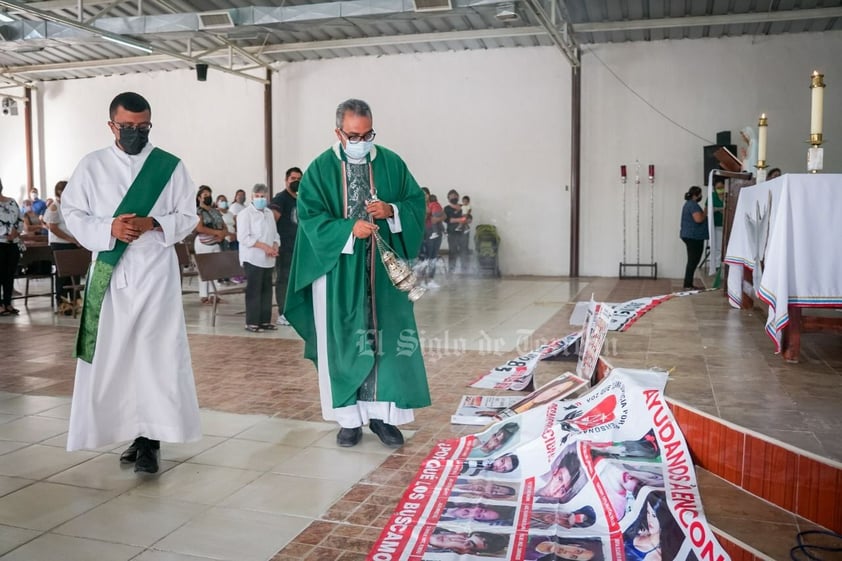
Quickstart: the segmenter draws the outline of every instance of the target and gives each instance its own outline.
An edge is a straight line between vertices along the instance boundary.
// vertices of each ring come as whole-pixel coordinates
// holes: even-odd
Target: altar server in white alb
[[[194,200],[195,187],[180,159],[147,143],[152,123],[149,103],[137,93],[127,92],[116,96],[110,105],[108,126],[116,139],[113,145],[85,156],[70,179],[62,197],[62,210],[68,229],[80,244],[94,252],[74,354],[78,358],[69,427],[67,450],[92,449],[134,439],[132,445],[120,456],[121,463],[134,463],[136,472],[157,473],[160,442],[196,442],[201,436],[199,413],[182,305],[179,268],[174,244],[186,237],[197,225]]]

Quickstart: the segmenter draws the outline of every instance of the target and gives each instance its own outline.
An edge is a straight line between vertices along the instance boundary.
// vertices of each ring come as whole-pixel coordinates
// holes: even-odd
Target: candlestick
[[[812,100],[811,109],[811,116],[810,135],[809,142],[811,146],[808,150],[808,172],[815,173],[823,169],[823,148],[820,147],[823,143],[822,127],[823,111],[823,99],[824,89],[826,86],[823,80],[824,75],[814,70],[811,76],[811,96]]]
[[[811,76],[811,96],[812,100],[811,107],[811,122],[810,126],[811,144],[821,144],[823,109],[823,96],[825,85],[823,81],[824,75],[814,71]]]
[[[655,168],[654,164],[649,164],[648,170],[649,176],[650,181],[654,180],[655,172]]]
[[[760,168],[761,167],[760,163],[763,162],[765,168],[765,164],[767,149],[767,133],[768,121],[765,113],[762,113],[758,122],[758,164],[756,167]]]

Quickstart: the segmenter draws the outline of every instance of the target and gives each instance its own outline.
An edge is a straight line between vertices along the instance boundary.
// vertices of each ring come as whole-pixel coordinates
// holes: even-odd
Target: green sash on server
[[[74,356],[89,363],[92,362],[96,345],[101,309],[114,269],[128,246],[126,242],[117,240],[112,250],[99,252],[97,258],[89,270],[86,283],[84,301],[76,342]],[[122,214],[135,214],[140,217],[146,217],[155,204],[180,160],[175,156],[155,147],[147,158],[138,174],[114,214],[115,217]]]

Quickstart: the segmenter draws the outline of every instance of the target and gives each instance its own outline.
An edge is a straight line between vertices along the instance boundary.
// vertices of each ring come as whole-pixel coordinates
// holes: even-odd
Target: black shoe
[[[128,464],[133,463],[137,460],[138,443],[141,438],[134,439],[134,441],[120,456],[120,464]]]
[[[337,435],[337,444],[342,447],[352,447],[358,444],[362,437],[362,427],[357,427],[355,428],[341,428]]]
[[[158,460],[160,443],[156,440],[152,440],[141,437],[136,440],[137,446],[137,457],[135,463],[135,472],[141,472],[153,474],[158,472],[159,468],[159,464]]]
[[[391,448],[397,448],[402,446],[405,442],[402,434],[396,426],[388,424],[378,419],[371,419],[369,423],[369,427],[379,438],[384,445]]]

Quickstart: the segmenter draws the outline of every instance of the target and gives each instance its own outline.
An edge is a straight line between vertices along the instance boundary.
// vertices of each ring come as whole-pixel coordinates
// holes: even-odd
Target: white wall
[[[0,175],[4,188],[4,195],[13,197],[19,200],[25,197],[26,187],[26,176],[24,132],[24,102],[19,99],[18,104],[19,115],[15,116],[8,116],[0,114]],[[10,95],[23,97],[23,90],[19,88],[0,89],[0,98]]]
[[[643,204],[641,261],[649,262],[648,180],[645,167],[650,163],[656,164],[655,203],[655,255],[661,276],[682,277],[686,251],[678,236],[680,212],[684,194],[691,185],[702,185],[702,146],[714,143],[716,131],[731,130],[733,143],[740,145],[738,132],[744,125],[756,125],[760,112],[766,112],[769,120],[767,163],[788,172],[805,173],[810,117],[810,73],[819,68],[826,75],[824,138],[842,138],[842,60],[842,36],[839,32],[768,37],[626,43],[593,47],[583,55],[582,214],[582,275],[615,276],[622,257],[622,216],[619,165],[629,164],[628,192],[633,191],[634,161],[641,161]],[[711,142],[705,142],[664,119],[611,76],[596,56],[603,60],[626,83],[666,115]],[[824,147],[825,172],[842,172],[842,143],[829,141]],[[635,261],[634,243],[629,243],[627,261]],[[634,218],[629,216],[629,235],[632,239]]]
[[[144,95],[151,105],[153,128],[149,138],[152,143],[181,157],[196,184],[209,184],[215,191],[227,194],[265,180],[265,166],[263,152],[263,86],[256,82],[220,73],[213,73],[211,82],[196,82],[194,71],[173,71],[76,80],[43,82],[37,85],[34,106],[36,116],[32,128],[42,132],[36,149],[36,181],[44,198],[52,196],[55,183],[70,176],[81,157],[114,141],[107,124],[109,105],[114,96],[123,91],[136,91]],[[0,148],[5,155],[0,162],[0,178],[12,177],[13,184],[25,182],[22,115],[15,118],[20,124],[20,132],[6,131],[5,122],[0,133]],[[14,155],[12,163],[5,160],[7,146]]]
[[[569,178],[569,143],[570,69],[559,51],[539,48],[360,58],[291,64],[283,67],[275,86],[276,176],[279,183],[284,170],[293,165],[303,167],[335,141],[335,110],[338,103],[351,96],[363,99],[371,104],[378,143],[395,150],[404,158],[417,180],[444,201],[450,188],[471,196],[475,224],[495,223],[502,238],[501,268],[505,274],[566,275],[569,258],[569,192],[564,190]],[[538,242],[541,246],[541,259],[536,259]]]
[[[333,141],[334,111],[340,100],[356,96],[371,102],[378,141],[402,155],[421,184],[429,186],[442,200],[450,188],[472,196],[476,222],[496,224],[503,239],[501,264],[504,274],[559,275],[568,273],[569,239],[569,66],[555,48],[520,48],[343,59],[282,65],[273,83],[275,140],[274,160],[276,188],[281,185],[284,169],[296,164],[303,168]],[[825,72],[825,170],[842,173],[842,129],[838,114],[842,99],[842,61],[833,54],[842,52],[842,33],[767,37],[630,43],[594,46],[593,51],[636,91],[678,123],[712,142],[720,129],[736,132],[765,112],[770,116],[768,162],[787,171],[804,171],[810,107],[809,74],[815,67]],[[264,179],[263,136],[263,87],[255,82],[211,71],[207,83],[197,82],[191,70],[37,84],[36,102],[36,182],[51,195],[54,182],[68,176],[82,155],[110,143],[106,106],[117,92],[134,89],[147,97],[153,108],[152,142],[183,157],[194,179],[228,195]],[[619,164],[629,164],[632,190],[635,159],[642,163],[642,261],[649,260],[648,193],[645,171],[648,163],[656,164],[655,205],[655,254],[661,276],[679,277],[683,271],[684,249],[678,237],[679,211],[688,186],[701,183],[703,145],[708,144],[663,119],[611,76],[587,48],[583,56],[582,237],[580,273],[615,277],[622,254],[622,217]],[[0,117],[0,174],[10,195],[25,183],[22,117]],[[636,259],[633,246],[626,260]]]

